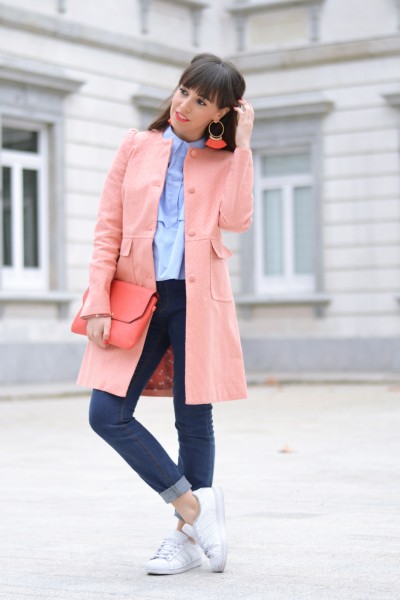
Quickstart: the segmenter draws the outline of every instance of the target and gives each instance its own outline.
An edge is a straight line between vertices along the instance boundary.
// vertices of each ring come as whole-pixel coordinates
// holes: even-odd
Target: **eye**
[[[188,94],[187,90],[183,89],[185,88],[180,87],[179,89],[182,95],[186,95]]]
[[[206,106],[206,104],[203,99],[199,98],[197,99],[197,103],[203,106]]]

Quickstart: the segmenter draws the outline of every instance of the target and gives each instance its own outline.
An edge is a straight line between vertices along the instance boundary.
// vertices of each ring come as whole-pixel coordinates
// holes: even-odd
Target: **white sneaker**
[[[223,572],[226,563],[228,547],[225,526],[224,505],[223,494],[220,488],[215,487],[213,488],[201,488],[193,492],[198,500],[200,507],[200,511],[192,526],[188,524],[183,525],[183,531],[196,540],[206,555],[210,560],[211,567],[213,572]]]
[[[153,557],[145,564],[145,569],[148,574],[166,575],[182,573],[193,568],[200,566],[201,562],[201,553],[198,545],[190,541],[187,535],[177,530],[175,530],[165,538]]]

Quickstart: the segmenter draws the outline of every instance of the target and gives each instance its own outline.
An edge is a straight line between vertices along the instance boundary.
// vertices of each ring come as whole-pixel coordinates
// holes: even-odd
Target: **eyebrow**
[[[211,101],[208,97],[204,96],[200,95],[202,94],[197,94],[198,98],[202,99],[203,100],[207,100],[205,101],[211,102]],[[180,87],[182,87],[186,89],[187,90],[192,89],[183,84],[181,84]]]

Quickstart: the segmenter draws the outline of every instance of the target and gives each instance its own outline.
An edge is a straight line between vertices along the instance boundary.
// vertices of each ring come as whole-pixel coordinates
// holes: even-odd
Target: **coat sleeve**
[[[222,229],[238,232],[243,232],[249,228],[253,220],[253,195],[252,191],[253,185],[253,167],[252,154],[251,150],[242,148],[236,148],[233,154],[231,163],[220,207],[218,225]]]
[[[122,187],[127,165],[133,149],[133,141],[137,131],[132,129],[128,132],[118,150],[106,179],[100,201],[97,220],[94,233],[94,244],[92,258],[89,269],[89,293],[82,309],[81,316],[86,318],[96,314],[103,315],[110,315],[110,303],[109,298],[110,286],[115,273],[122,236],[122,211],[123,207],[122,196]]]

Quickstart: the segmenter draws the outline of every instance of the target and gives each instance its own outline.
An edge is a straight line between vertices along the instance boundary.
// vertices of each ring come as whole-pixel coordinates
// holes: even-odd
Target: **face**
[[[229,112],[230,108],[219,109],[217,105],[198,95],[195,90],[180,86],[176,91],[172,99],[170,114],[172,128],[177,136],[184,140],[189,142],[198,140],[203,136],[205,130],[211,121],[217,121]]]

